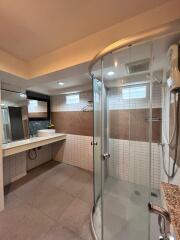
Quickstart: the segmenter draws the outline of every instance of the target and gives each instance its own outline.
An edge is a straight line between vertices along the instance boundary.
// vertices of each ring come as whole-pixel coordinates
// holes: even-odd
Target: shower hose
[[[174,121],[173,125],[172,134],[168,143],[169,149],[172,151],[174,151],[174,159],[173,163],[172,170],[169,169],[169,173],[166,169],[165,160],[165,153],[164,144],[161,144],[162,150],[163,165],[164,171],[168,178],[174,178],[177,172],[176,165],[178,157],[178,151],[179,133],[179,116],[180,98],[180,93],[175,92],[174,95],[174,104],[173,102],[174,108]],[[171,92],[170,94],[170,105],[171,103]],[[170,162],[170,155],[169,157],[169,164]]]

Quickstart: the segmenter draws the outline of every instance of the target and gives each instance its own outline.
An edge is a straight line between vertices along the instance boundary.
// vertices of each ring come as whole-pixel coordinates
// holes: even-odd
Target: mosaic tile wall
[[[48,126],[50,122],[51,121],[29,121],[29,127],[30,135],[36,135],[38,130],[44,129],[48,128]]]

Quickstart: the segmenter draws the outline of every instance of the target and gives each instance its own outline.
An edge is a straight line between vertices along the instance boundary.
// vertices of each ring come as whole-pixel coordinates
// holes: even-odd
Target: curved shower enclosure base
[[[135,184],[123,181],[120,181],[111,177],[108,177],[106,186],[104,191],[105,191],[103,198],[104,204],[107,209],[103,209],[104,218],[103,223],[103,233],[106,237],[103,238],[106,239],[120,240],[118,239],[127,240],[134,240],[134,237],[141,239],[147,239],[148,233],[147,217],[148,213],[147,204],[145,204],[149,201],[148,192],[146,188],[140,185],[135,185]],[[92,212],[91,223],[94,239],[102,239],[101,234],[101,203],[102,199],[99,199],[96,205],[96,207]],[[158,197],[160,193],[157,191]],[[128,206],[126,205],[128,201]]]
[[[98,239],[95,228],[93,218],[95,210],[94,207],[93,207],[91,211],[91,217],[90,222],[91,228],[91,232],[94,240],[98,240]]]
[[[109,46],[95,56],[89,66],[89,70],[93,83],[93,106],[94,125],[93,144],[94,172],[94,206],[91,213],[91,229],[94,240],[129,240],[144,239],[142,240],[158,239],[159,233],[158,224],[154,225],[157,219],[149,216],[148,205],[149,201],[153,201],[161,205],[160,197],[159,178],[153,169],[160,169],[160,155],[158,143],[162,141],[159,129],[161,128],[161,82],[156,79],[163,79],[164,75],[158,53],[160,52],[168,41],[161,42],[171,35],[179,34],[179,23],[173,23],[139,35],[121,40]]]

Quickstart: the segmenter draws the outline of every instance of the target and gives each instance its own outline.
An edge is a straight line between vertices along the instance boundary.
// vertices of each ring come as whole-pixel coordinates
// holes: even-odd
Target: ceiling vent
[[[132,74],[146,71],[149,71],[150,61],[150,59],[145,59],[141,60],[125,64],[126,68],[128,74]]]

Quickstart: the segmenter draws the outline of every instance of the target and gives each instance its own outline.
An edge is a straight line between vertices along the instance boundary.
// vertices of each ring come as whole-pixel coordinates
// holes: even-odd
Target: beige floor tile
[[[81,240],[81,238],[76,235],[71,231],[66,228],[65,228],[61,226],[57,225],[53,227],[52,228],[47,234],[46,234],[39,239],[42,240]]]
[[[83,186],[83,188],[78,192],[77,197],[83,201],[84,201],[92,206],[93,204],[93,189],[92,184],[88,184],[88,185]]]
[[[88,204],[76,198],[72,203],[66,210],[60,219],[60,224],[61,224],[65,227],[76,233],[80,233],[81,229],[83,225],[90,217],[90,209]]]
[[[41,211],[54,220],[58,220],[64,212],[70,205],[73,202],[74,198],[69,194],[63,191],[58,189],[59,190],[55,190],[43,196],[43,194],[39,200],[39,201],[35,207],[36,207]]]
[[[92,197],[92,176],[89,172],[64,164],[60,164],[32,179],[28,179],[28,182],[23,183],[5,196],[5,210],[0,213],[0,239],[7,240],[63,240],[91,240],[89,224],[91,205],[90,205]]]
[[[85,222],[82,226],[79,232],[78,233],[79,236],[84,240],[93,240],[92,233],[91,235],[90,223],[90,219],[89,219],[86,221]]]
[[[42,214],[36,209],[25,204],[20,204],[14,208],[12,206],[14,206],[14,204],[12,200],[12,205],[11,207],[9,202],[9,207],[4,210],[4,211],[0,213],[0,239],[9,240],[34,240],[39,239],[40,236],[48,231],[55,223],[49,218]]]
[[[76,197],[76,196],[80,196],[82,193],[83,189],[89,188],[92,181],[92,177],[90,173],[86,171],[80,170],[80,169],[72,175],[69,179],[64,182],[63,183],[60,187],[62,189],[72,195]]]

